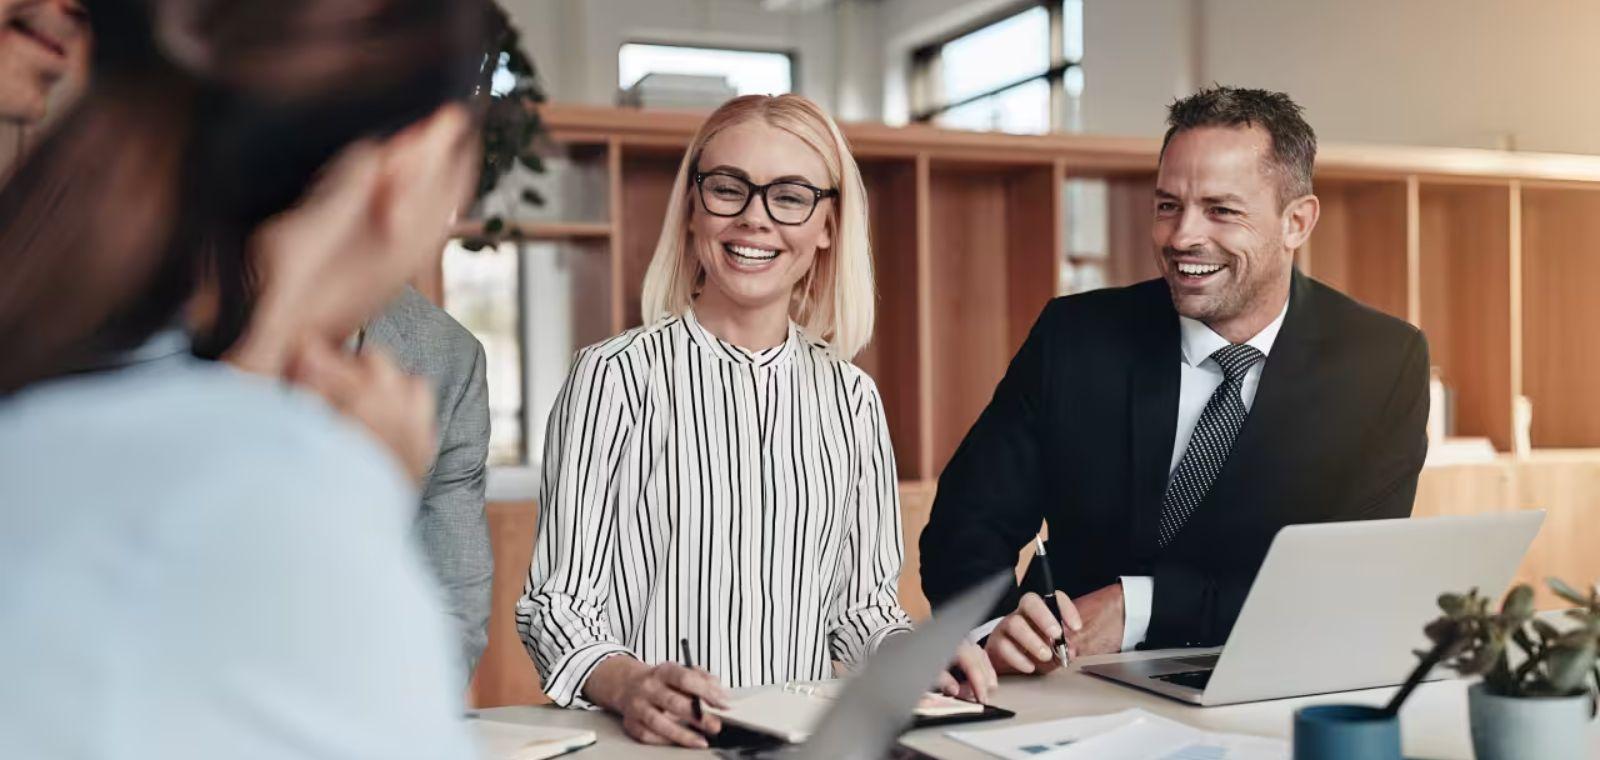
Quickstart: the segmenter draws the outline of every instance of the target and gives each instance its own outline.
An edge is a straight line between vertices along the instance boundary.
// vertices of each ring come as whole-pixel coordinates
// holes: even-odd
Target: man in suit
[[[1293,255],[1310,237],[1320,210],[1310,185],[1316,138],[1295,103],[1281,93],[1218,87],[1172,104],[1152,204],[1152,236],[1160,280],[1056,299],[1047,305],[981,415],[943,473],[929,523],[921,538],[924,590],[935,605],[998,568],[1009,567],[1045,522],[1050,537],[1048,559],[1059,590],[1059,618],[1035,592],[1018,588],[996,610],[997,619],[978,632],[1000,672],[1040,673],[1056,667],[1049,645],[1063,631],[1078,656],[1155,647],[1220,645],[1225,641],[1276,531],[1292,523],[1408,517],[1426,448],[1428,349],[1422,333],[1401,321],[1377,312],[1294,270]]]
[[[362,345],[381,345],[407,374],[427,378],[435,389],[440,443],[434,464],[422,481],[422,504],[416,519],[416,528],[427,557],[446,596],[445,602],[459,630],[465,676],[469,679],[486,645],[493,564],[485,512],[485,477],[490,428],[484,350],[476,337],[415,289],[408,288],[380,316],[367,325],[361,336]]]

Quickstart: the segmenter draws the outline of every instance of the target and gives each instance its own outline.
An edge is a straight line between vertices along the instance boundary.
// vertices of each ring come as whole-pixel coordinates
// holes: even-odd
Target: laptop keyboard
[[[1209,670],[1199,670],[1152,676],[1151,678],[1202,691],[1206,688],[1213,671]]]

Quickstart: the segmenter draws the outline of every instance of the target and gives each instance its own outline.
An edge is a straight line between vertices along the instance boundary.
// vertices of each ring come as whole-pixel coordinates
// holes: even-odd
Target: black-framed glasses
[[[809,221],[821,199],[838,196],[838,189],[822,189],[802,182],[784,181],[758,185],[741,176],[722,172],[703,173],[696,171],[693,178],[704,208],[708,213],[722,217],[733,217],[743,214],[753,196],[760,195],[769,217],[776,223],[791,226],[803,224]]]

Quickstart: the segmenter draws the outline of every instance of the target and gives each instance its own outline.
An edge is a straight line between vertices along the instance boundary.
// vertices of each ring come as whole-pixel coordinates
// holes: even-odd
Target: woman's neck
[[[727,342],[748,350],[759,351],[781,344],[788,337],[789,323],[788,304],[781,301],[755,308],[745,307],[734,303],[721,293],[708,288],[695,300],[693,307],[696,319],[715,336]]]

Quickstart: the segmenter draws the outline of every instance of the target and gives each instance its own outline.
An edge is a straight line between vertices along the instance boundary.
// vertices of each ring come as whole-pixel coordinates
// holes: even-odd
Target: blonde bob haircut
[[[867,202],[860,172],[836,123],[812,101],[794,94],[774,95],[746,95],[728,101],[711,114],[697,132],[680,165],[658,243],[644,279],[640,306],[645,324],[686,312],[704,282],[705,271],[690,245],[690,220],[696,197],[691,179],[701,152],[710,139],[726,128],[755,119],[795,136],[811,147],[822,159],[828,170],[828,184],[840,192],[826,204],[832,248],[818,250],[811,269],[796,287],[791,299],[790,317],[809,335],[827,342],[835,355],[849,361],[872,338],[876,299],[868,229]]]

